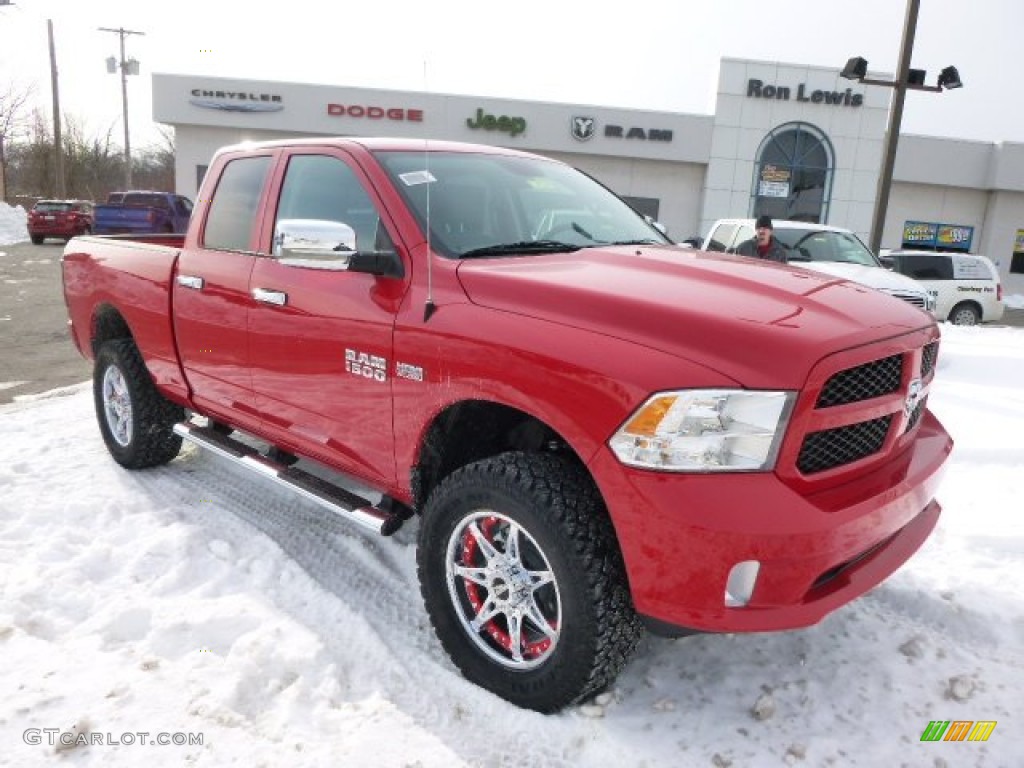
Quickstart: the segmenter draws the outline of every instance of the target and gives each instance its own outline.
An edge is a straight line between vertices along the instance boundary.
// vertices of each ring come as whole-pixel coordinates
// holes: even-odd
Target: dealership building
[[[383,136],[464,141],[512,147],[560,159],[594,176],[640,210],[662,222],[676,241],[705,234],[714,220],[766,212],[778,219],[815,221],[852,229],[868,240],[881,163],[892,90],[843,80],[836,69],[737,59],[721,60],[714,114],[689,114],[472,96],[165,74],[153,75],[153,118],[176,129],[176,192],[194,198],[215,150],[242,141],[318,136]],[[1007,293],[1024,293],[1024,143],[994,143],[903,134],[899,140],[882,246],[934,248],[984,254],[997,263]]]

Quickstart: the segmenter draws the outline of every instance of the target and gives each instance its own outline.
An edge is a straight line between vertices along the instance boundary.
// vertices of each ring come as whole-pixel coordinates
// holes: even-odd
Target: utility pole
[[[908,0],[897,74],[893,86],[894,92],[883,155],[882,170],[878,184],[870,238],[871,253],[878,254],[881,244],[890,194],[891,185],[908,81],[919,7],[919,0]]]
[[[58,74],[56,59],[52,20],[47,20],[50,61],[53,111],[54,133],[55,171],[55,197],[62,199],[66,196],[63,151],[62,142],[62,120],[59,97]]]
[[[128,74],[138,74],[138,61],[125,59],[125,35],[143,35],[143,32],[128,30],[121,28],[114,29],[110,28],[99,28],[99,30],[118,34],[120,39],[120,57],[117,63],[121,76],[123,111],[124,135],[125,190],[132,188],[132,167],[130,147],[130,139],[128,113],[127,78]]]

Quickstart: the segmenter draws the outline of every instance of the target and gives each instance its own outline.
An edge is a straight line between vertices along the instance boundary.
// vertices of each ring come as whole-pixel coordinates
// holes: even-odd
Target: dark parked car
[[[35,244],[42,244],[46,237],[62,239],[66,241],[75,236],[91,233],[93,225],[93,202],[81,200],[39,200],[28,213],[27,226],[31,241]]]

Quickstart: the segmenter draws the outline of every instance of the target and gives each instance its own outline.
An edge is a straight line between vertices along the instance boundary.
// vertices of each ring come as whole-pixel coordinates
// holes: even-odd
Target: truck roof
[[[244,142],[223,147],[216,154],[281,147],[324,146],[350,147],[359,146],[369,151],[401,151],[466,152],[539,157],[533,153],[503,147],[465,142],[387,137],[349,137],[328,136],[316,138],[302,138]]]

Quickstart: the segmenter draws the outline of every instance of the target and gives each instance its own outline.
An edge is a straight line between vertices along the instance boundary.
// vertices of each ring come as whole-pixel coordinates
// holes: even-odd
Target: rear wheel
[[[115,461],[127,468],[138,469],[167,463],[178,454],[183,440],[172,432],[173,425],[185,418],[183,409],[166,400],[157,390],[136,346],[130,339],[120,339],[103,343],[97,355],[94,370],[94,399],[97,418],[104,441]]]
[[[519,706],[543,712],[554,711],[600,691],[613,681],[635,648],[641,632],[628,592],[623,565],[604,505],[590,479],[579,466],[551,455],[508,453],[466,466],[445,479],[431,495],[424,509],[418,544],[418,573],[427,610],[443,647],[466,678]]]
[[[30,235],[31,242],[36,245],[41,245],[44,241],[44,236],[38,235]]]
[[[949,315],[949,321],[955,325],[975,325],[979,323],[981,318],[980,313],[975,305],[965,302],[957,305],[952,309]]]

